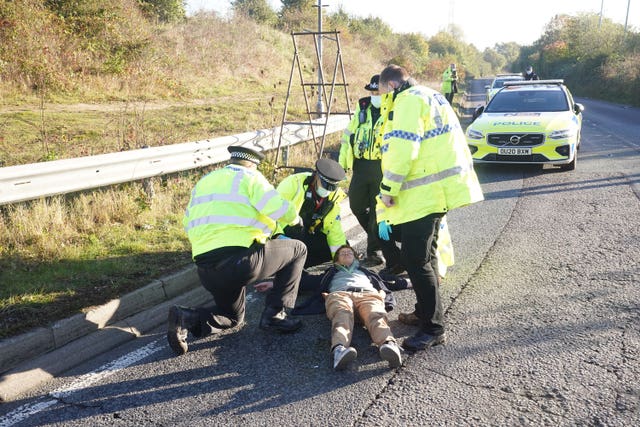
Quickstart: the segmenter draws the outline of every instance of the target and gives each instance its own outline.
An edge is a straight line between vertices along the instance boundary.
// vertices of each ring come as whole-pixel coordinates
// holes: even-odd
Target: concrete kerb
[[[48,328],[42,328],[0,343],[0,357],[5,367],[12,362],[12,367],[0,376],[0,401],[11,401],[25,392],[73,367],[117,346],[136,338],[166,321],[168,309],[172,304],[189,305],[198,305],[210,299],[210,294],[200,287],[198,282],[192,279],[196,276],[194,266],[167,277],[167,292],[161,297],[158,289],[164,289],[164,280],[156,281],[140,289],[81,315],[76,315],[58,322]],[[144,296],[150,296],[149,300],[145,300]]]
[[[42,383],[88,360],[140,336],[166,321],[169,307],[173,305],[198,306],[211,301],[211,295],[200,285],[194,265],[183,270],[155,281],[135,291],[88,311],[57,322],[47,328],[39,328],[19,336],[0,341],[0,402],[12,401]],[[345,200],[341,204],[343,227],[352,247],[361,244],[363,240],[358,223]]]

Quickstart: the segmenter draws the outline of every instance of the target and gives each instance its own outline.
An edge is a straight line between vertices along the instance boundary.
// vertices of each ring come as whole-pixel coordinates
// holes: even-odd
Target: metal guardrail
[[[230,145],[242,145],[261,151],[267,151],[277,148],[281,128],[277,127],[206,140],[99,155],[0,168],[0,205],[25,201],[58,194],[68,193],[138,180],[201,167],[226,161],[229,157],[226,147]],[[297,124],[283,127],[281,146],[289,146],[312,139],[311,126]],[[348,124],[349,118],[345,116],[330,116],[327,123],[326,134],[342,131]],[[325,123],[325,118],[314,121],[317,125]]]

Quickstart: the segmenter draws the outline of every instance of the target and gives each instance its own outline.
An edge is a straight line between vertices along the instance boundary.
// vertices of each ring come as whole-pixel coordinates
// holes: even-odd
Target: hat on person
[[[228,146],[227,149],[231,155],[231,159],[238,159],[247,160],[256,164],[258,166],[265,156],[260,152],[245,147],[239,146]]]
[[[379,74],[375,74],[377,75],[372,76],[370,80],[370,83],[364,86],[365,89],[369,91],[375,91],[379,89],[379,78],[380,78]]]
[[[456,69],[456,65],[455,63],[451,63],[450,66],[452,71],[455,71]]]
[[[322,182],[322,186],[327,190],[332,191],[336,189],[338,183],[346,178],[346,173],[342,166],[334,160],[326,158],[322,158],[317,161],[315,165],[318,176]]]

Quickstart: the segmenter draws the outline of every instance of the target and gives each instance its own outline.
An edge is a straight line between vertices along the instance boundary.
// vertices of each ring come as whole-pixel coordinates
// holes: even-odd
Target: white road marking
[[[88,387],[93,384],[147,357],[164,348],[164,345],[160,345],[161,340],[156,340],[139,349],[125,355],[113,361],[106,364],[94,371],[86,374],[80,377],[68,385],[55,390],[48,395],[56,399],[39,401],[33,404],[27,404],[19,407],[6,415],[0,419],[0,427],[8,427],[14,425],[43,410],[58,403],[58,399],[62,398]]]

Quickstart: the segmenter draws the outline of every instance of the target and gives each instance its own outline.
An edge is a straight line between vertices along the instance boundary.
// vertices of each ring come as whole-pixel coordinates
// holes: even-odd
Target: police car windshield
[[[493,113],[522,112],[555,112],[566,111],[569,109],[567,99],[564,93],[560,89],[554,90],[514,90],[504,89],[496,94],[487,106],[484,112]]]

